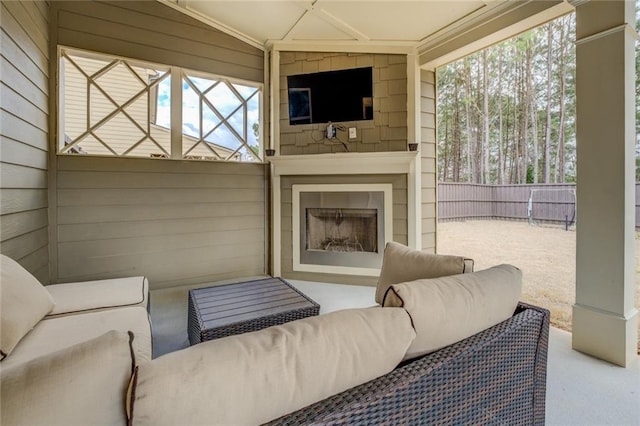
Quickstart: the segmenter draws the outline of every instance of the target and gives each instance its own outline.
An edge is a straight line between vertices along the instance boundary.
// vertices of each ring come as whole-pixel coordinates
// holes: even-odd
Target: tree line
[[[575,104],[575,14],[570,14],[499,44],[438,69],[437,73],[438,95],[438,169],[440,181],[449,182],[467,182],[487,184],[553,183],[574,182],[576,177]]]

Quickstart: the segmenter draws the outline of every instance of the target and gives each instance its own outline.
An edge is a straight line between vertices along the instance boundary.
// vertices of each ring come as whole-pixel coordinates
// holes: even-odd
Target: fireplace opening
[[[391,241],[393,220],[392,215],[392,184],[302,184],[292,186],[292,250],[293,270],[297,271],[377,276],[382,263],[382,254],[386,241]]]
[[[306,250],[311,250],[331,252],[359,252],[378,253],[378,213],[376,209],[330,208],[306,208]]]

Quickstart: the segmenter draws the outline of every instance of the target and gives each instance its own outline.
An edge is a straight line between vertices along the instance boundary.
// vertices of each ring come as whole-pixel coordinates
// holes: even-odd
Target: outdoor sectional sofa
[[[504,425],[508,424],[541,425],[545,424],[545,407],[549,314],[548,310],[520,303],[512,318],[468,338],[415,360],[402,364],[387,374],[273,421],[269,425],[331,424],[336,425],[410,424],[415,425]]]
[[[378,284],[382,289],[382,306],[340,311],[296,321],[258,331],[209,341],[153,359],[139,359],[135,334],[117,330],[46,356],[44,375],[65,370],[63,365],[79,353],[68,374],[75,375],[68,388],[57,385],[54,395],[32,387],[31,372],[26,364],[6,368],[2,360],[2,424],[30,424],[45,419],[47,424],[263,424],[544,424],[545,412],[546,364],[549,320],[548,311],[517,302],[521,287],[521,272],[508,264],[470,274],[463,258],[428,255],[392,245],[385,250],[385,264]],[[67,401],[66,393],[73,398],[69,407],[52,406],[52,401]],[[106,401],[120,401],[118,407],[105,414]],[[42,370],[42,360],[34,359],[33,368]],[[91,368],[92,352],[100,364]],[[38,409],[45,410],[42,417],[31,417]],[[112,370],[110,380],[99,374]],[[435,273],[443,278],[427,279]]]

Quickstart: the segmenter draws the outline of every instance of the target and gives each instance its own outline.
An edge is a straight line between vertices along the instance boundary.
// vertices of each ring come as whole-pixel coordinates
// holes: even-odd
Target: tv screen
[[[372,103],[373,95],[373,71],[371,67],[287,76],[290,125],[367,120],[373,119],[373,107]]]

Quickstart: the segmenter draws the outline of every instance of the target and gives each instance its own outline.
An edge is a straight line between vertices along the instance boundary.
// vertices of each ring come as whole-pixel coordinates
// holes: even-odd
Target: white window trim
[[[264,102],[264,83],[242,79],[175,66],[98,52],[59,45],[57,50],[58,68],[57,116],[58,124],[57,146],[56,151],[57,155],[78,155],[67,151],[82,141],[75,142],[68,146],[64,144],[65,140],[64,61],[64,51],[88,57],[94,56],[101,60],[122,60],[128,68],[133,65],[159,69],[166,69],[171,78],[171,107],[170,120],[171,124],[170,151],[167,158],[158,159],[191,160],[188,152],[183,155],[184,139],[182,129],[182,87],[183,77],[189,76],[210,79],[224,80],[232,84],[238,84],[256,88],[257,92],[259,112],[259,131],[258,135],[259,149],[254,161],[242,161],[242,163],[265,163],[265,152],[264,125],[266,121]],[[144,138],[122,154],[118,154],[106,144],[102,142],[113,155],[88,154],[92,157],[123,158],[148,158],[128,155]],[[129,118],[135,126],[145,133],[145,137],[152,140],[149,128],[156,124],[151,123],[150,109],[148,115],[149,127],[146,131],[134,120]],[[248,126],[246,113],[244,119],[245,132],[247,136],[251,130]],[[124,110],[124,105],[116,108],[115,113],[122,112],[128,115]],[[146,91],[151,97],[151,86],[147,86],[139,92]],[[231,156],[227,159],[222,158],[218,161],[236,162]],[[106,97],[110,98],[109,94],[105,93],[98,87]],[[247,149],[251,149],[245,140]],[[131,101],[139,97],[135,96]]]

